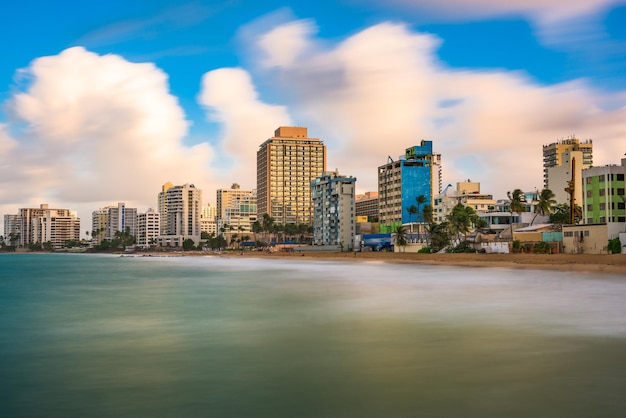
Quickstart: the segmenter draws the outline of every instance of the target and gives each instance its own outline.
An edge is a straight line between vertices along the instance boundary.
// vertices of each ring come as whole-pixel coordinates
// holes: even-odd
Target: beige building
[[[378,192],[367,192],[363,194],[356,195],[355,200],[355,208],[357,217],[364,217],[366,219],[358,222],[373,222],[378,220]]]
[[[433,213],[433,217],[436,222],[440,222],[445,221],[447,217],[454,207],[459,203],[472,208],[479,214],[484,214],[494,210],[496,202],[491,194],[482,194],[480,190],[480,182],[473,182],[469,181],[463,182],[457,182],[455,194],[449,195],[442,194],[437,196],[434,201]]]
[[[15,245],[20,246],[27,246],[31,244],[51,242],[54,249],[60,249],[65,247],[67,241],[80,241],[80,221],[75,212],[68,209],[50,209],[47,204],[41,204],[39,208],[21,208],[17,216],[7,215],[10,217],[5,216],[5,234],[7,230],[7,222],[17,238]]]
[[[309,138],[307,128],[301,127],[279,127],[275,132],[273,137],[268,139],[260,145],[257,155],[257,211],[258,219],[262,220],[265,214],[269,214],[277,224],[312,224],[313,216],[313,208],[311,194],[311,182],[316,178],[322,176],[326,169],[326,148],[322,140],[315,138]]]
[[[160,234],[164,235],[166,232],[165,228],[166,228],[165,220],[167,215],[167,211],[166,196],[167,192],[173,185],[170,181],[163,184],[161,192],[159,192],[158,197],[158,203],[157,209],[160,215],[161,222],[160,227]]]
[[[116,205],[110,205],[92,212],[92,245],[98,245],[104,240],[111,240],[115,237],[115,233],[119,231],[122,232],[129,230],[131,235],[136,236],[137,230],[137,208],[127,208],[124,202],[120,202]]]
[[[602,224],[591,224],[563,225],[562,229],[563,233],[563,253],[596,254],[608,254],[608,241],[619,236],[623,232],[623,223],[604,223]]]
[[[582,170],[586,169],[592,166],[593,162],[593,147],[592,140],[586,140],[582,143],[579,139],[573,137],[543,146],[543,166],[544,188],[550,189],[555,195],[555,200],[559,203],[570,203],[570,195],[565,190],[568,186],[573,174],[574,180],[574,199],[575,205],[583,206],[582,181]]]
[[[217,235],[218,230],[217,225],[216,217],[217,213],[217,207],[214,205],[208,204],[202,207],[201,221],[201,232],[209,234]]]
[[[217,200],[215,220],[225,219],[227,209],[231,209],[239,205],[239,203],[245,200],[249,200],[252,196],[256,199],[256,192],[253,190],[242,190],[239,184],[233,183],[230,189],[218,189],[216,193]]]

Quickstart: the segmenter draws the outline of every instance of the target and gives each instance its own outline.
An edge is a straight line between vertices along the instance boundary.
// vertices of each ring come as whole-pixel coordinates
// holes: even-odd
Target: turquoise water
[[[173,258],[46,254],[1,254],[0,263],[0,417],[623,417],[626,410],[626,279],[616,276],[519,270],[315,261],[195,257]]]

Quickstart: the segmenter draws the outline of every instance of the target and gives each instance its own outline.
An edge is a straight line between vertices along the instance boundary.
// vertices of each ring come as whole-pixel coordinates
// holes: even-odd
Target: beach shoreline
[[[297,252],[288,252],[278,251],[272,252],[250,251],[241,252],[237,251],[226,251],[218,253],[195,251],[188,252],[157,252],[135,253],[154,256],[206,256],[238,258],[279,259],[283,260],[304,261],[318,260],[359,262],[364,261],[379,261],[383,262],[468,267],[495,267],[504,268],[588,272],[612,274],[624,274],[626,279],[626,254],[609,254],[603,255],[581,254],[507,254],[465,253],[456,254],[450,253],[435,254],[392,252],[315,252],[311,251]]]

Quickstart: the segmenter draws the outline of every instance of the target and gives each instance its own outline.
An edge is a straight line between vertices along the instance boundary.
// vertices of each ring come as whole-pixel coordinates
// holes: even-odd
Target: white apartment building
[[[41,204],[39,208],[20,208],[18,215],[5,215],[5,236],[13,233],[16,238],[15,245],[20,246],[27,246],[30,244],[51,242],[54,249],[63,249],[66,245],[67,241],[80,241],[80,221],[75,212],[68,209],[50,209],[47,204]]]
[[[355,186],[356,178],[352,177],[341,176],[337,171],[332,172],[326,172],[311,183],[314,212],[313,223],[313,245],[319,245],[338,246],[343,249],[351,250],[353,245],[356,231],[355,214]]]
[[[160,246],[182,246],[183,242],[188,239],[192,239],[197,246],[200,241],[201,237],[200,219],[201,221],[202,192],[192,184],[185,184],[168,188],[164,195],[164,205],[166,209],[166,213],[165,217],[161,216],[161,222],[165,221],[165,228],[161,224],[161,230],[166,232],[158,237]]]
[[[137,215],[137,227],[136,242],[138,246],[147,247],[158,242],[158,238],[160,234],[160,214],[150,207],[145,213],[141,213]]]
[[[92,243],[96,245],[100,244],[104,240],[112,241],[115,237],[115,233],[128,231],[131,235],[136,236],[137,232],[137,208],[128,208],[124,202],[119,202],[117,206],[113,205],[104,207],[92,212]]]

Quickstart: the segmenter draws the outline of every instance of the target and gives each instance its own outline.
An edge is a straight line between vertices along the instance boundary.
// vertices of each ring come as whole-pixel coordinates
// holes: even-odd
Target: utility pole
[[[564,190],[569,194],[570,198],[569,197],[570,205],[570,224],[575,224],[575,166],[575,158],[572,158],[571,163],[571,180],[567,182],[568,186]]]

